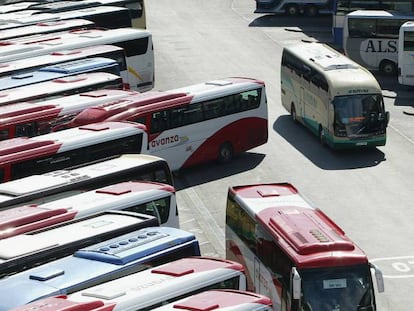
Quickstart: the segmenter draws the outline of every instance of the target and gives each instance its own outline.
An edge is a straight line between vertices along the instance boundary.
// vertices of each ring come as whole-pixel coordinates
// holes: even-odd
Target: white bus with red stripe
[[[58,130],[61,124],[73,118],[80,112],[86,108],[115,101],[127,96],[138,94],[134,91],[114,89],[102,89],[83,93],[64,96],[62,97],[32,102],[21,102],[0,106],[0,140],[23,136],[27,137],[31,137],[49,133],[53,130]]]
[[[272,302],[268,297],[253,292],[227,289],[219,289],[217,290],[208,290],[180,300],[175,302],[170,303],[161,307],[153,309],[152,311],[175,311],[179,310],[198,311],[243,311],[272,311]]]
[[[0,181],[5,181],[25,177],[34,174],[38,174],[73,166],[124,153],[144,153],[147,143],[147,137],[143,125],[123,122],[104,122],[84,126],[29,138],[25,137],[14,138],[0,141]]]
[[[104,120],[125,120],[145,124],[149,135],[148,153],[156,155],[166,159],[172,170],[176,170],[212,160],[227,162],[235,155],[266,143],[268,138],[268,112],[265,88],[265,82],[256,79],[236,77],[205,82],[163,92],[155,92],[148,94],[139,94],[105,106],[86,109],[77,116],[68,126],[76,126]]]
[[[136,273],[131,274],[66,296],[58,296],[42,299],[12,310],[37,310],[60,311],[67,310],[100,311],[104,310],[113,311],[143,311],[150,310],[163,305],[208,289],[219,289],[223,288],[245,290],[246,282],[243,266],[238,263],[218,258],[200,257],[195,256],[180,259]]]
[[[124,49],[126,57],[127,76],[123,76],[123,72],[120,73],[124,81],[128,81],[131,89],[141,91],[147,91],[153,88],[154,80],[154,53],[151,33],[143,29],[129,28],[105,29],[97,28],[95,29],[89,29],[66,31],[48,34],[28,36],[5,40],[0,42],[0,63],[42,55],[49,54],[56,51],[81,48],[89,46],[105,44],[115,45]]]
[[[369,261],[364,251],[355,244],[336,223],[320,210],[309,205],[294,186],[288,183],[275,183],[273,184],[258,184],[235,186],[229,187],[226,211],[226,258],[240,262],[245,266],[248,283],[248,289],[265,295],[272,299],[274,310],[289,310],[293,311],[312,310],[377,310],[376,306],[372,276],[374,270],[379,293],[384,290],[382,273]]]
[[[160,183],[139,181],[131,181],[116,184],[94,190],[88,191],[78,194],[71,195],[67,193],[62,194],[62,198],[58,199],[42,204],[29,204],[0,211],[0,239],[6,238],[39,229],[71,219],[78,219],[108,210],[121,210],[147,214],[157,217],[161,225],[170,227],[179,228],[179,223],[178,212],[174,187],[170,185]]]

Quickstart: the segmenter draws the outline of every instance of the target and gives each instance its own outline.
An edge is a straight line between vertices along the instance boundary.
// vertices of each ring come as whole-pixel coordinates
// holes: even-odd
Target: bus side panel
[[[282,291],[280,287],[275,287],[277,284],[270,273],[267,269],[247,246],[231,229],[226,226],[226,259],[235,261],[241,263],[246,268],[247,290],[259,293],[271,298],[273,305],[273,310],[281,310],[281,293]]]
[[[183,168],[195,165],[200,163],[218,159],[220,147],[225,143],[229,142],[233,149],[233,153],[237,154],[248,150],[266,143],[268,138],[268,124],[267,119],[251,117],[235,121],[223,127],[213,134],[208,136],[206,140],[201,141],[199,146],[182,165]]]

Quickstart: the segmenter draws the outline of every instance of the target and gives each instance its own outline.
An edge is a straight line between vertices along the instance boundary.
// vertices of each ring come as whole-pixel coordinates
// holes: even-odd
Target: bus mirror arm
[[[371,263],[370,263],[370,267],[375,270],[375,276],[377,287],[378,292],[381,293],[385,291],[384,281],[382,272],[375,264]]]
[[[296,268],[294,267],[293,267],[291,272],[292,278],[292,287],[293,299],[298,300],[301,298],[301,278]]]

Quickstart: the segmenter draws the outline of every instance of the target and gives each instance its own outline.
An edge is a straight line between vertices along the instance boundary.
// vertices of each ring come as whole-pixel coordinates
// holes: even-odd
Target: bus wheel
[[[299,13],[299,9],[297,5],[293,4],[288,4],[287,6],[286,4],[285,11],[286,15],[293,16],[300,14]]]
[[[305,15],[311,17],[313,17],[317,15],[318,13],[318,8],[316,6],[312,5],[307,5],[304,10]]]
[[[324,146],[326,142],[325,141],[325,136],[324,131],[322,127],[323,126],[319,126],[319,137],[320,143]]]
[[[233,155],[233,148],[231,144],[232,143],[226,142],[221,145],[219,150],[218,161],[220,163],[226,163],[230,161],[232,159]]]
[[[297,122],[297,117],[295,107],[293,103],[291,106],[291,110],[290,114],[291,112],[291,117],[294,122]]]
[[[381,62],[380,67],[380,71],[385,74],[388,75],[396,75],[397,71],[397,66],[394,62],[386,60],[385,60]]]

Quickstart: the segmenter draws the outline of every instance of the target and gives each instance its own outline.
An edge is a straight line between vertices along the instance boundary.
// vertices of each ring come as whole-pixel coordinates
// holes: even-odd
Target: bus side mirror
[[[387,127],[390,119],[390,115],[389,111],[384,112],[386,113],[385,118],[386,116],[386,125]]]
[[[295,299],[299,300],[301,297],[301,278],[298,272],[294,266],[292,269],[291,275],[292,273],[292,289],[293,299]]]
[[[371,263],[370,264],[371,268],[373,268],[375,272],[375,276],[377,287],[378,292],[381,293],[385,291],[385,289],[383,275],[380,269],[375,265]]]

